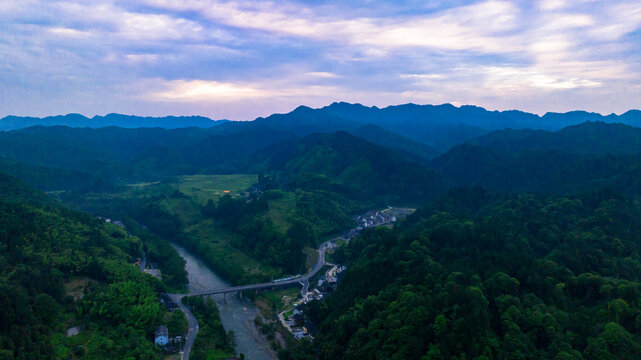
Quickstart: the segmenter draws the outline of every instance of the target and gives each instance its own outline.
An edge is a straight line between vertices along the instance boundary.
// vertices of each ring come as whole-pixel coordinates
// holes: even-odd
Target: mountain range
[[[51,116],[42,118],[34,117],[6,116],[0,120],[0,130],[4,131],[24,128],[34,126],[57,126],[80,127],[97,128],[111,126],[127,128],[152,127],[158,127],[168,129],[190,127],[198,127],[205,128],[218,125],[228,120],[213,120],[206,117],[198,116],[187,116],[145,117],[119,114],[113,113],[102,116],[96,116],[89,118],[80,114],[75,114]]]
[[[611,186],[624,193],[641,193],[641,184],[636,180],[641,158],[641,128],[617,122],[638,123],[641,112],[632,110],[620,116],[578,112],[540,116],[517,111],[491,112],[474,106],[430,105],[399,105],[381,109],[357,104],[335,103],[324,108],[314,109],[302,106],[287,114],[276,114],[253,121],[211,121],[205,118],[168,118],[173,121],[188,119],[216,124],[208,127],[189,126],[184,128],[39,126],[0,132],[0,170],[43,190],[81,192],[110,189],[118,184],[159,179],[185,174],[273,173],[285,178],[311,173],[323,176],[355,195],[400,201],[429,199],[450,186],[482,186],[494,190],[556,193]],[[131,118],[165,124],[163,118]],[[80,115],[44,118],[48,120],[69,118],[80,120]],[[100,119],[125,119],[117,116],[108,116]]]
[[[315,109],[305,106],[301,106],[288,113],[260,117],[251,122],[235,122],[224,120],[214,120],[199,116],[177,117],[144,117],[116,114],[111,114],[90,118],[77,114],[53,116],[43,118],[8,116],[0,120],[0,130],[13,130],[37,125],[99,128],[110,126],[127,128],[156,127],[170,129],[193,127],[208,128],[222,126],[228,128],[238,127],[243,128],[249,123],[254,126],[287,131],[302,136],[317,132],[327,132],[342,131],[353,132],[365,125],[373,125],[416,142],[431,146],[442,153],[457,144],[492,131],[504,129],[537,129],[553,131],[588,121],[598,121],[608,123],[619,123],[637,126],[641,124],[641,110],[631,110],[621,115],[611,114],[606,116],[596,113],[577,111],[562,113],[549,112],[542,116],[517,110],[503,111],[489,111],[481,107],[466,105],[457,107],[450,104],[430,105],[405,104],[379,108],[341,102],[337,102],[327,106]],[[422,149],[428,155],[432,150]]]

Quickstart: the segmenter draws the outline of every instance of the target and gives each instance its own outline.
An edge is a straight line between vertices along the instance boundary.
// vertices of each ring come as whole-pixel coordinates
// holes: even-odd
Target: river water
[[[213,296],[219,308],[221,320],[226,331],[233,330],[235,334],[237,343],[237,354],[243,353],[248,360],[273,360],[278,358],[261,335],[254,325],[254,318],[260,312],[254,303],[246,299],[241,300],[237,294],[227,294],[225,302],[222,294]],[[182,247],[172,244],[179,254],[185,259],[189,282],[188,286],[189,292],[226,287],[231,286],[210,269],[200,260]]]

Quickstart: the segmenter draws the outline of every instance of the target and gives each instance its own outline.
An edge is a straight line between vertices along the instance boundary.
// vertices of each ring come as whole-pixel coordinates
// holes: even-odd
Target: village
[[[327,270],[321,275],[310,280],[308,286],[304,286],[302,293],[302,298],[293,303],[292,305],[278,314],[278,318],[282,325],[297,339],[301,339],[306,338],[310,340],[314,340],[314,324],[309,323],[304,315],[305,305],[311,301],[317,300],[322,301],[330,293],[336,289],[347,267],[343,265],[332,264],[326,262]],[[354,217],[356,226],[339,237],[334,238],[328,241],[324,244],[325,248],[330,251],[348,242],[359,234],[363,229],[388,225],[414,212],[414,209],[389,207],[384,210],[376,210]]]
[[[343,275],[347,267],[338,265],[328,264],[329,268],[324,274],[310,280],[309,288],[302,295],[302,297],[285,310],[278,314],[278,318],[282,325],[297,339],[301,339],[306,337],[313,341],[312,330],[310,332],[311,324],[307,323],[304,316],[304,305],[313,300],[322,300],[330,293],[335,290]]]
[[[331,292],[335,291],[347,268],[343,265],[325,262],[321,272],[301,283],[303,287],[300,298],[278,314],[278,319],[285,329],[294,336],[296,340],[305,339],[314,340],[315,327],[305,315],[305,305],[312,301],[323,301]],[[331,252],[338,247],[344,245],[357,236],[365,229],[381,226],[386,226],[412,213],[415,209],[395,208],[389,207],[383,210],[375,210],[354,217],[355,227],[338,237],[329,240],[322,245],[325,250]],[[179,333],[171,333],[167,325],[159,325],[154,334],[154,344],[164,350],[165,354],[177,354],[182,352],[187,338],[187,334]],[[142,271],[160,279],[163,277],[156,263],[147,263],[144,252],[142,257],[137,259],[133,265],[138,267]],[[162,294],[159,300],[170,313],[180,309],[178,305],[166,294]],[[107,222],[121,227],[125,227],[120,221],[108,219],[102,219]],[[273,281],[276,282],[291,279],[287,278]]]

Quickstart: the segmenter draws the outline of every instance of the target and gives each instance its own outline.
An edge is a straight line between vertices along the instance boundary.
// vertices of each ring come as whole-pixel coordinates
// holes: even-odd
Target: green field
[[[185,233],[192,237],[198,238],[201,247],[199,253],[207,262],[213,266],[217,272],[226,271],[230,272],[226,277],[230,277],[232,271],[235,275],[245,279],[243,282],[258,282],[282,276],[282,270],[275,267],[262,264],[253,258],[246,255],[242,252],[231,245],[232,239],[236,235],[216,225],[212,219],[204,219],[203,220],[184,229]]]
[[[190,197],[194,198],[199,204],[204,205],[210,199],[217,199],[225,194],[229,194],[233,196],[237,196],[242,193],[253,184],[257,182],[258,178],[256,174],[233,174],[231,175],[197,175],[181,176],[177,182],[178,189],[183,193]]]
[[[173,198],[166,198],[160,202],[160,206],[170,213],[179,218],[184,227],[183,232],[188,238],[197,239],[192,250],[197,250],[198,254],[219,273],[231,280],[236,276],[245,280],[262,281],[272,277],[276,278],[282,275],[282,271],[278,268],[262,264],[256,260],[232,246],[235,234],[217,225],[216,222],[203,216],[200,209],[201,204],[208,200],[199,200],[186,193],[187,197]],[[192,185],[193,190],[192,194],[204,194]],[[230,273],[222,273],[223,270]]]
[[[264,196],[272,198],[268,202],[269,211],[264,215],[271,220],[278,231],[285,233],[291,227],[290,216],[294,211],[296,204],[296,196],[294,193],[275,190],[272,190],[265,192]]]

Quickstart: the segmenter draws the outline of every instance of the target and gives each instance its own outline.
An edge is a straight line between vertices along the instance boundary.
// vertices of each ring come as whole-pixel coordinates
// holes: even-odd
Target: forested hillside
[[[641,229],[638,204],[611,193],[595,192],[573,197],[538,198],[528,195],[509,196],[497,195],[477,189],[455,191],[423,208],[393,230],[382,228],[367,232],[338,251],[340,261],[345,261],[350,269],[338,290],[328,301],[312,305],[311,313],[321,325],[317,338],[321,359],[634,359],[641,353],[641,248],[638,238]]]
[[[631,126],[618,123],[609,124],[604,122],[586,122],[581,124],[567,127],[555,132],[527,130],[500,130],[481,137],[469,140],[467,143],[506,152],[516,152],[524,150],[539,150],[543,151],[556,150],[570,153],[600,155],[606,154],[621,155],[641,153],[641,128]]]
[[[29,188],[3,175],[0,204],[0,296],[0,359],[67,359],[71,358],[96,359],[159,359],[160,355],[150,339],[163,314],[157,296],[162,287],[156,279],[139,271],[131,262],[141,254],[142,244],[138,238],[130,236],[122,229],[85,214],[60,208],[45,206],[47,202],[41,200],[45,195],[31,189],[31,195],[25,195]],[[78,326],[81,335],[70,338],[64,335],[69,326]],[[24,201],[41,205],[46,207],[27,205]]]
[[[437,359],[634,359],[641,351],[641,211],[641,130],[628,125],[609,123],[619,118],[634,123],[637,112],[608,117],[581,112],[540,116],[519,112],[491,112],[475,107],[401,105],[382,109],[337,103],[322,109],[301,108],[252,122],[220,124],[210,128],[102,128],[36,127],[0,133],[0,168],[11,175],[0,174],[0,303],[6,311],[0,317],[0,356],[11,359],[84,358],[88,359],[159,358],[161,353],[151,345],[152,332],[164,313],[157,300],[159,291],[184,291],[187,278],[184,263],[170,242],[184,246],[232,284],[247,284],[302,273],[316,261],[319,245],[355,226],[354,216],[391,205],[421,208],[395,227],[366,230],[330,255],[331,262],[349,267],[337,290],[322,301],[309,303],[304,312],[316,340],[298,348],[292,338],[285,341],[291,348],[279,352],[283,359]],[[233,340],[221,327],[213,304],[191,299],[202,321],[213,321],[210,333],[227,356],[233,352]],[[131,266],[143,250],[163,273],[162,283]],[[127,231],[86,214],[64,209],[64,205],[124,222]],[[487,131],[511,123],[537,124],[530,129]],[[75,325],[82,333],[66,338],[63,332]],[[50,192],[54,200],[33,187]],[[608,121],[578,123],[586,119]]]
[[[305,174],[321,175],[344,188],[345,192],[357,198],[370,200],[381,199],[391,203],[423,202],[445,189],[446,184],[441,178],[426,166],[421,165],[424,159],[412,154],[392,150],[375,145],[345,132],[339,132],[331,134],[314,134],[297,141],[293,141],[276,144],[256,154],[252,162],[256,163],[255,168],[259,171],[270,171],[280,173],[289,178]]]
[[[526,130],[504,130],[471,140],[452,149],[432,161],[432,167],[447,180],[456,185],[474,186],[478,185],[497,190],[554,194],[576,193],[597,188],[609,188],[628,195],[641,195],[641,186],[639,179],[641,148],[641,129],[621,124],[585,123],[553,132]]]

